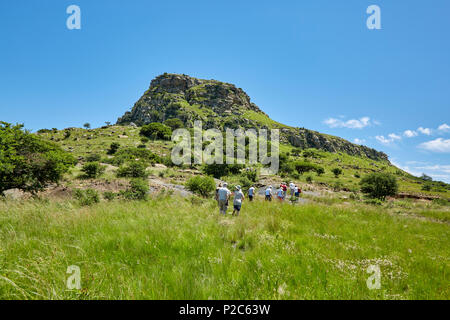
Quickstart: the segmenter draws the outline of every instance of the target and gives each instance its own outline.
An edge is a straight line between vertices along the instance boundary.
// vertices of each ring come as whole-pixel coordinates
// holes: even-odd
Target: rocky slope
[[[180,118],[187,127],[192,127],[194,120],[203,120],[203,128],[236,128],[240,127],[246,129],[252,128],[281,129],[281,141],[300,148],[314,148],[334,152],[344,152],[351,155],[367,157],[374,160],[388,160],[386,154],[367,147],[351,143],[343,139],[302,128],[296,128],[287,126],[272,120],[251,101],[249,96],[240,88],[235,87],[234,85],[213,80],[206,80],[194,78],[186,75],[172,74],[165,73],[152,80],[150,87],[135,104],[131,111],[125,113],[122,117],[118,119],[117,124],[131,124],[141,125],[153,122],[162,122],[171,118]]]

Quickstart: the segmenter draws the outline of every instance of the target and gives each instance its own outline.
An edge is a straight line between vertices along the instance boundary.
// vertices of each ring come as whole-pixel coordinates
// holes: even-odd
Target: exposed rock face
[[[116,122],[119,124],[128,124],[132,122],[136,124],[140,125],[152,122],[162,122],[170,118],[179,117],[189,128],[194,120],[202,120],[207,123],[207,127],[220,127],[221,121],[213,118],[226,118],[232,115],[240,116],[246,111],[252,111],[264,114],[255,104],[251,103],[247,94],[242,89],[234,87],[234,85],[213,80],[203,80],[190,77],[186,75],[170,74],[164,74],[152,80],[150,87],[134,106],[131,111],[127,113]],[[245,123],[242,119],[239,122]]]
[[[179,118],[188,127],[192,126],[194,120],[203,120],[203,128],[217,128],[221,129],[225,127],[236,128],[241,127],[245,129],[252,128],[281,128],[281,140],[300,148],[314,148],[334,152],[343,152],[353,155],[364,156],[376,160],[387,160],[387,155],[370,148],[354,144],[340,138],[322,134],[311,130],[289,127],[278,123],[272,120],[254,104],[243,90],[232,85],[214,80],[202,80],[185,75],[173,74],[163,74],[152,80],[150,87],[136,103],[130,112],[126,112],[122,117],[118,119],[117,124],[131,124],[142,125],[153,122],[162,122],[171,118]]]

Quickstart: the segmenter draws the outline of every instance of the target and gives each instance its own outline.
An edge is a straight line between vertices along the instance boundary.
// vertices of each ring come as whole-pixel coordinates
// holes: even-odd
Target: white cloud
[[[439,172],[450,174],[450,165],[431,165],[427,166],[420,166],[415,168],[417,169],[433,171],[441,171]]]
[[[438,127],[438,131],[443,132],[449,132],[450,130],[450,126],[446,124],[443,124]]]
[[[421,133],[425,135],[431,135],[431,129],[427,128],[419,127],[417,130]]]
[[[450,165],[435,165],[409,166],[403,166],[395,161],[396,160],[391,160],[391,163],[395,166],[415,176],[420,177],[424,173],[431,177],[435,180],[439,180],[444,181],[448,183],[450,182]],[[409,161],[408,164],[421,163],[414,161]]]
[[[339,119],[333,118],[332,118],[327,119],[323,122],[331,128],[343,128],[358,129],[362,129],[366,127],[371,125],[371,122],[369,117],[363,117],[359,119],[353,119],[345,121]]]
[[[426,150],[434,152],[445,153],[450,153],[450,139],[444,140],[443,138],[440,138],[420,144],[419,147]]]
[[[407,131],[404,131],[403,135],[408,138],[412,138],[418,136],[418,133],[415,131],[409,130],[405,130]]]
[[[401,140],[401,137],[393,133],[390,133],[387,138],[382,135],[380,136],[375,136],[376,140],[382,144],[387,145],[389,145],[393,143],[398,140]]]
[[[366,142],[366,140],[364,139],[355,138],[354,141],[354,143],[362,145],[360,144],[362,144]]]
[[[393,133],[392,133],[388,135],[389,138],[393,140],[401,140],[401,137]]]

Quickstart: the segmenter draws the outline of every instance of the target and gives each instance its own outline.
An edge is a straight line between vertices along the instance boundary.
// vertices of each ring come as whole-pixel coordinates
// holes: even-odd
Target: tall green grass
[[[33,200],[22,202],[0,202],[0,299],[436,299],[450,299],[449,261],[450,245],[449,224],[385,213],[382,208],[372,208],[362,205],[347,206],[313,204],[297,206],[275,202],[245,202],[240,217],[220,217],[214,201],[199,202],[175,197],[162,197],[143,202],[102,202],[91,207],[80,207],[74,202],[54,202]],[[66,289],[67,269],[69,265],[78,265],[81,271],[81,290]],[[369,276],[365,269],[372,264],[381,268],[381,290],[369,290],[365,282]]]

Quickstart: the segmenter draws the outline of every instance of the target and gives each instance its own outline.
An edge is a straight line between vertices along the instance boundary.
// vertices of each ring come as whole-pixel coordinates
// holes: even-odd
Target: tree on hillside
[[[343,172],[341,168],[334,168],[333,167],[332,172],[335,176],[336,178],[340,177],[338,176],[341,175]]]
[[[184,126],[184,123],[178,118],[170,118],[172,119],[167,119],[164,123],[165,125],[169,127],[173,130],[174,130],[185,127]]]
[[[388,196],[395,196],[398,191],[398,184],[395,176],[387,173],[372,173],[362,178],[361,182],[360,180],[361,192],[366,194],[373,198],[384,200]]]
[[[90,123],[86,123],[82,126],[86,129],[90,129],[91,127]]]
[[[160,139],[169,140],[171,136],[172,132],[171,128],[161,123],[160,123],[154,122],[156,123],[151,123],[142,127],[140,131],[140,134],[149,138],[156,139]]]
[[[54,143],[42,140],[36,135],[32,134],[27,131],[23,130],[23,125],[14,125],[4,122],[0,122],[0,194],[6,190],[15,188],[34,193],[43,189],[50,183],[57,183],[68,169],[77,162],[72,155],[66,152]]]

